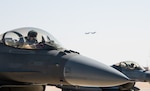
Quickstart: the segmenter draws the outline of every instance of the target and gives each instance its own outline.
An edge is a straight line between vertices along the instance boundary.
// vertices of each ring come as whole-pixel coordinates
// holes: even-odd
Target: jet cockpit
[[[25,28],[21,28],[9,31],[4,33],[5,34],[0,35],[0,43],[2,43],[6,45],[7,46],[16,47],[14,48],[30,49],[62,49],[62,48],[59,42],[50,34],[45,31],[42,30],[37,28],[29,27],[23,27]],[[33,39],[37,41],[33,43],[31,43],[30,41],[30,43],[26,41],[29,40],[30,38],[28,37],[34,37],[30,39],[33,42]],[[32,34],[31,36],[31,32],[33,32],[33,30],[35,34]]]
[[[114,66],[118,67],[117,66],[125,69],[136,70],[146,70],[144,68],[137,63],[133,61],[125,61],[112,65]]]

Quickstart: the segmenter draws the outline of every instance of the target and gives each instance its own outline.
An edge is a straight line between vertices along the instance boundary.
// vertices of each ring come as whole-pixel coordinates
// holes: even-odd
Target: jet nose
[[[80,55],[77,56],[75,56],[71,58],[66,62],[64,70],[64,77],[65,79],[69,84],[83,86],[97,86],[104,87],[120,85],[125,83],[129,82],[128,76],[127,78],[125,75],[111,67],[94,60]]]
[[[146,82],[150,82],[150,71],[146,71]]]

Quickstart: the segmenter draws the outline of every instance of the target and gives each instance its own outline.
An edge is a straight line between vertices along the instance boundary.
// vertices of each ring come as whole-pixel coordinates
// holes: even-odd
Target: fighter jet
[[[134,80],[134,84],[132,81],[132,83],[128,83],[124,84],[124,88],[125,87],[124,89],[129,89],[134,88],[135,83],[138,82],[150,82],[150,71],[145,69],[145,68],[141,66],[137,63],[133,61],[124,61],[120,62],[116,64],[112,65],[112,67],[118,70],[127,76],[131,79]],[[125,86],[126,84],[126,88]]]
[[[114,86],[122,84],[124,84],[130,81],[128,77],[123,74],[115,69],[104,64],[100,62],[90,58],[82,55],[78,52],[71,50],[66,50],[68,49],[62,47],[58,41],[50,34],[42,29],[30,27],[23,27],[25,28],[20,28],[9,31],[6,32],[0,35],[0,91],[43,91],[45,90],[45,86],[57,86],[61,87],[66,86],[72,86],[79,87],[77,86],[86,87],[103,87]],[[67,91],[66,89],[62,89],[63,91]]]
[[[85,32],[85,34],[95,34],[97,32]]]

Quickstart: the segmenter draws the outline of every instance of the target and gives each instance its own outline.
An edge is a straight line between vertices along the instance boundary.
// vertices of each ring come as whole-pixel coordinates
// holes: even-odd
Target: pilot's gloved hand
[[[37,44],[36,47],[37,49],[41,49],[44,48],[44,43],[41,42]]]

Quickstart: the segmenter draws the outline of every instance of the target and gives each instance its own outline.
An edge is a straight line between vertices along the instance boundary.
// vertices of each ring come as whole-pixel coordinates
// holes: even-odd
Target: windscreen
[[[62,49],[62,46],[60,44],[52,35],[45,31],[41,29],[29,27],[24,27],[26,28],[20,28],[9,31],[5,33],[0,36],[1,42],[2,43],[3,43],[7,46],[11,46],[16,48],[31,49],[45,49],[43,48],[50,49]]]

